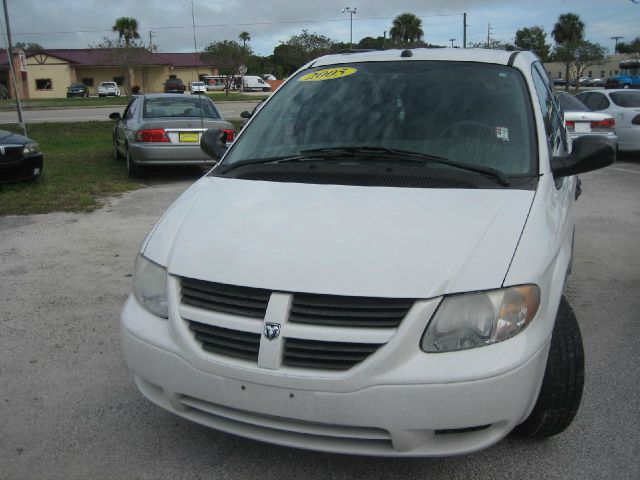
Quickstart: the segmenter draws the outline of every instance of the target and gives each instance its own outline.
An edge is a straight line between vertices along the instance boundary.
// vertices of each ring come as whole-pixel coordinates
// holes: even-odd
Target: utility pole
[[[383,46],[382,44],[383,51],[386,47],[386,37],[387,31],[384,31],[383,34]]]
[[[621,36],[613,36],[609,38],[615,41],[614,54],[617,53],[617,49],[618,41],[623,38],[625,37]]]
[[[490,23],[488,23],[487,34],[487,41],[486,48],[488,49],[490,46],[490,40],[491,28]]]
[[[6,0],[3,0],[3,3],[5,19],[7,35],[7,50],[10,69],[14,87],[16,103],[18,114],[19,125],[21,126],[24,136],[26,136],[26,127],[24,121],[16,77],[16,73],[13,64],[13,52],[9,18],[7,4]]]
[[[357,13],[357,7],[352,9],[349,7],[345,7],[342,11],[342,13],[349,13],[350,15],[350,48],[353,48],[353,39],[352,34],[353,28],[352,30],[353,20],[353,15]]]
[[[149,50],[153,50],[153,37],[155,36],[154,34],[155,32],[151,30],[149,30]]]
[[[451,45],[452,49],[454,47],[454,43],[456,39],[454,38],[449,39],[450,43],[451,41]]]
[[[466,49],[467,41],[467,26],[468,28],[467,21],[467,14],[466,11],[463,15],[463,48]]]

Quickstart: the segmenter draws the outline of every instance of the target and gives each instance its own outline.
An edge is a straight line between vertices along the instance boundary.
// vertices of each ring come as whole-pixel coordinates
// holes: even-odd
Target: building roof
[[[119,65],[117,54],[114,49],[84,48],[86,49],[44,49],[37,52],[31,52],[26,56],[45,55],[55,57],[67,61],[77,67],[88,66],[102,66],[106,67]],[[185,53],[158,53],[142,49],[136,54],[138,57],[136,63],[140,65],[160,65],[178,67],[202,67],[207,66],[200,59],[199,54],[191,52]],[[8,55],[6,51],[0,51],[0,68],[3,66],[8,66]]]

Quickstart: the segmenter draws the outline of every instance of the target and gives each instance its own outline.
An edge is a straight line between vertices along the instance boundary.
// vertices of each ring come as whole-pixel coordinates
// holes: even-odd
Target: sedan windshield
[[[211,101],[198,96],[198,98],[178,97],[163,97],[149,98],[145,100],[143,116],[147,118],[174,117],[197,117],[212,118],[216,119],[220,117],[215,107]]]
[[[450,162],[492,170],[508,175],[531,175],[537,173],[537,165],[531,104],[523,77],[515,68],[484,63],[421,61],[357,63],[308,69],[289,80],[259,112],[225,158],[223,164],[229,166],[239,162],[244,163],[299,155],[306,151],[331,148],[385,148],[442,158]],[[369,156],[371,161],[377,160],[374,150]],[[402,157],[397,155],[391,161],[402,162]],[[360,164],[368,159],[359,158]]]

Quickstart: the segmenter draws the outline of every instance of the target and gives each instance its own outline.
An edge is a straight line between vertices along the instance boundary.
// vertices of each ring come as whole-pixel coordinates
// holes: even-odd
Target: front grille
[[[367,297],[356,297],[295,293],[288,322],[347,327],[387,328],[396,328],[405,316],[415,300],[409,299],[375,298]]]
[[[271,291],[263,289],[235,286],[186,278],[182,278],[182,303],[209,310],[255,318],[264,318]]]
[[[212,326],[193,321],[189,321],[189,329],[194,332],[195,339],[201,343],[204,350],[210,352],[218,354],[257,362],[261,335],[253,333]]]
[[[23,157],[23,153],[24,147],[21,145],[14,145],[10,146],[4,146],[4,154],[0,152],[0,163],[5,162],[7,163],[16,161]]]
[[[334,370],[346,370],[361,362],[380,347],[380,344],[351,343],[307,340],[288,338],[285,340],[284,357],[283,365],[298,367]]]

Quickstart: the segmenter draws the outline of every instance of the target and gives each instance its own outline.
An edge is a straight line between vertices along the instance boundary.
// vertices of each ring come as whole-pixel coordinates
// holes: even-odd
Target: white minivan
[[[579,325],[563,291],[572,263],[577,174],[612,164],[616,153],[604,139],[587,136],[576,139],[570,152],[561,112],[543,65],[532,53],[472,49],[412,49],[324,56],[304,66],[253,114],[236,141],[227,151],[221,130],[207,130],[201,148],[220,162],[172,205],[142,243],[134,265],[133,293],[126,303],[121,320],[124,356],[142,394],[159,406],[185,418],[222,431],[282,445],[342,453],[389,456],[435,456],[467,453],[490,446],[511,432],[526,437],[546,437],[562,432],[572,421],[580,404],[584,375],[584,358]]]

